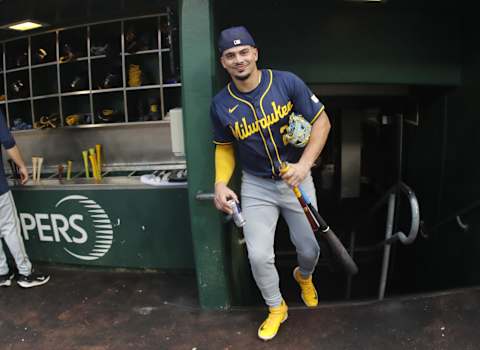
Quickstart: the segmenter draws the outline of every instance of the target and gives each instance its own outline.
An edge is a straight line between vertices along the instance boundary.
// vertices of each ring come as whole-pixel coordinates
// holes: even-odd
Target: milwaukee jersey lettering
[[[295,148],[284,140],[284,135],[288,126],[289,116],[292,112],[300,114],[313,125],[324,109],[323,105],[299,77],[289,72],[266,70],[262,70],[260,84],[252,91],[248,93],[241,93],[231,82],[214,97],[211,107],[211,116],[213,127],[215,144],[226,144],[237,143],[237,154],[243,169],[250,174],[263,177],[278,177],[278,172],[281,162],[297,162],[304,149]]]

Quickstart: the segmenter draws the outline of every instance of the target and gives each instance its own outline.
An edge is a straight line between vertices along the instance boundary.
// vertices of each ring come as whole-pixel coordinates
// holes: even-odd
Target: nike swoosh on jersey
[[[238,107],[239,105],[238,104],[233,107],[228,109],[228,110],[230,114],[234,112]]]

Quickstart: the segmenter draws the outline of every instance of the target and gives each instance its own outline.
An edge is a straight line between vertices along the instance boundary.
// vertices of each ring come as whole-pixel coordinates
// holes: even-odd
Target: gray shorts
[[[317,263],[320,251],[316,238],[300,205],[292,190],[284,181],[262,178],[243,172],[241,192],[241,207],[246,221],[244,232],[252,273],[265,301],[268,306],[276,306],[280,304],[282,299],[279,287],[279,278],[275,265],[274,242],[275,230],[280,213],[288,225],[291,241],[295,245],[300,273],[305,276],[312,274]],[[315,188],[310,173],[301,185],[302,189],[309,197],[316,208],[317,206]]]

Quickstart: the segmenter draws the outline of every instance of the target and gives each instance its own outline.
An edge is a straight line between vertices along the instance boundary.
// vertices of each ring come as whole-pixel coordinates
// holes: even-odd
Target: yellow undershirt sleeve
[[[227,185],[235,169],[235,163],[234,148],[233,144],[221,145],[217,144],[215,150],[215,172],[216,176],[215,179],[215,183],[223,182]]]

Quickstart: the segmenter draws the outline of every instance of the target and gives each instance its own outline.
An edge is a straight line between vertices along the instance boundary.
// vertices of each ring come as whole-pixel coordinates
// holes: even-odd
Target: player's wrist
[[[315,164],[314,161],[306,159],[300,159],[299,163],[302,168],[304,168],[307,172],[311,170],[311,169],[314,165]]]
[[[215,190],[222,189],[228,187],[226,182],[222,180],[218,180],[220,181],[215,182],[214,186],[215,188]]]

